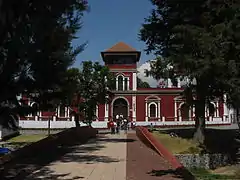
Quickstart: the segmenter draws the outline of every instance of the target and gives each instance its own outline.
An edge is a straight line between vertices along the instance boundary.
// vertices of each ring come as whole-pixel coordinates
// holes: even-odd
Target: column
[[[58,106],[56,112],[57,110],[57,116],[60,117],[60,106]]]
[[[157,104],[158,108],[158,112],[157,110],[158,114],[158,121],[162,120],[160,118],[161,113],[160,115],[161,111],[159,110],[161,109],[160,105],[160,101],[159,100]]]
[[[116,78],[116,90],[118,90],[118,78]]]
[[[193,109],[192,107],[193,113],[193,117],[195,117],[195,106],[193,104]]]
[[[71,108],[67,107],[67,117],[70,117],[70,109]]]
[[[40,110],[39,113],[39,121],[41,121],[42,112]]]
[[[127,90],[131,89],[129,87],[129,76],[127,79]]]
[[[133,91],[136,91],[137,89],[137,75],[135,71],[132,76],[133,80],[132,79],[133,87]]]
[[[177,87],[180,88],[181,88],[181,83],[180,78],[177,78]]]
[[[224,98],[224,102],[223,107],[224,105],[223,110],[223,121],[227,121],[227,116],[229,119],[229,112],[226,102],[226,100],[227,98],[225,94],[224,96],[223,100]]]
[[[148,109],[147,102],[145,102],[145,121],[148,121]]]
[[[96,116],[96,121],[98,121],[98,104],[96,107],[96,114],[95,112]]]
[[[209,108],[205,107],[205,118],[208,117],[209,113],[208,114],[208,109]]]
[[[176,122],[177,120],[177,103],[178,102],[174,101],[174,118]]]
[[[108,121],[109,107],[109,105],[107,104],[105,104],[105,121]]]
[[[172,84],[171,79],[168,78],[167,81],[167,87],[170,88],[172,87]]]
[[[136,96],[134,96],[136,95],[132,96],[132,115],[133,121],[136,121]]]
[[[68,117],[68,112],[67,114],[68,108],[68,107],[63,108],[65,109],[64,116],[67,117]]]
[[[217,100],[216,105],[216,117],[219,117],[219,102]]]

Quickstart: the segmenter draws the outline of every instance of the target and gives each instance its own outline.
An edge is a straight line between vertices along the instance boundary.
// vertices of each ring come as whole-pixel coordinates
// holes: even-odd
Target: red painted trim
[[[145,139],[149,142],[156,152],[162,156],[171,163],[171,165],[175,168],[182,168],[183,166],[176,158],[176,157],[169,152],[163,145],[159,143],[159,141],[155,139],[151,133],[149,132],[147,128],[143,127],[137,127],[136,131],[141,134],[142,134],[142,137],[143,135]]]
[[[144,142],[147,146],[152,148],[154,150],[165,159],[169,161],[169,162],[172,166],[174,168],[184,175],[184,176],[189,177],[186,179],[195,179],[195,177],[180,163],[174,155],[170,152],[157,140],[154,137],[148,130],[147,128],[143,127],[137,127],[136,129],[136,133],[140,140]]]

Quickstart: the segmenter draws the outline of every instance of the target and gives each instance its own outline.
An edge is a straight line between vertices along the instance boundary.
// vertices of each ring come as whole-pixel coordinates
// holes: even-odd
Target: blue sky
[[[90,11],[84,15],[83,23],[83,27],[77,35],[79,38],[73,41],[73,45],[77,45],[82,43],[88,40],[88,45],[84,51],[78,55],[77,60],[74,66],[79,67],[81,61],[87,60],[98,61],[103,62],[100,56],[100,52],[105,50],[109,48],[118,42],[122,41],[128,44],[138,50],[142,52],[140,63],[141,64],[148,60],[153,59],[154,55],[147,55],[142,51],[145,47],[145,43],[138,40],[138,33],[142,23],[143,23],[145,18],[150,14],[152,7],[150,0],[88,0],[90,7]]]

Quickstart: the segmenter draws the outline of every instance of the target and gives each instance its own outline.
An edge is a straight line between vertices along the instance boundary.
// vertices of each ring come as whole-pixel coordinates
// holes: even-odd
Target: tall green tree
[[[97,105],[99,104],[103,104],[110,100],[111,96],[112,95],[110,91],[114,88],[115,84],[114,83],[114,77],[112,73],[110,73],[108,67],[100,65],[98,62],[84,61],[82,65],[82,67],[80,71],[80,80],[79,78],[80,85],[78,91],[79,97],[81,97],[83,101],[79,104],[79,111],[84,113],[84,122],[90,125],[95,118],[96,120],[96,113],[95,115]]]
[[[75,117],[76,126],[80,126],[79,122],[80,120],[89,125],[91,125],[92,121],[96,119],[96,113],[95,115],[97,105],[106,103],[112,96],[111,91],[115,86],[113,74],[109,72],[109,69],[105,66],[100,65],[99,63],[95,63],[91,61],[83,61],[81,67],[81,68],[69,68],[66,74],[65,81],[60,92],[60,97],[61,103],[71,107],[77,107],[78,111]],[[83,119],[79,119],[80,115],[83,115]]]
[[[239,18],[239,1],[209,0],[183,1],[164,0],[159,1],[151,0],[155,7],[150,15],[145,21],[140,32],[140,39],[146,43],[148,53],[153,52],[158,56],[157,60],[151,64],[151,69],[147,74],[159,79],[165,77],[169,77],[174,80],[186,78],[189,80],[185,87],[185,96],[189,106],[195,106],[196,114],[195,126],[196,130],[194,137],[197,142],[204,143],[205,117],[205,106],[212,100],[216,98],[222,99],[224,93],[229,93],[236,87],[240,87],[238,82],[239,76],[238,68],[239,60],[239,26],[237,22]]]
[[[8,124],[3,122],[8,120],[9,114],[16,114],[25,115],[30,111],[24,111],[23,106],[17,102],[16,95],[23,93],[29,95],[35,94],[33,98],[37,99],[41,105],[50,97],[49,92],[53,92],[59,89],[59,85],[63,76],[67,69],[74,61],[77,54],[83,50],[84,44],[77,47],[72,47],[71,42],[75,37],[75,34],[80,30],[81,26],[83,13],[87,8],[87,3],[83,0],[73,0],[61,2],[55,0],[51,1],[23,0],[16,1],[12,0],[0,0],[0,60],[0,81],[1,85],[0,92],[0,120],[2,124]]]

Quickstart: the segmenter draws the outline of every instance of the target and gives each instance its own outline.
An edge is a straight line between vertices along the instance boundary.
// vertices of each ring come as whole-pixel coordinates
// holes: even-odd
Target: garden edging
[[[169,162],[172,166],[174,168],[183,176],[188,179],[191,180],[195,179],[191,172],[190,172],[179,162],[177,158],[164,147],[159,141],[155,139],[151,133],[150,133],[146,127],[137,127],[136,130],[136,134],[139,139],[146,145],[154,150],[165,159],[169,161]]]

